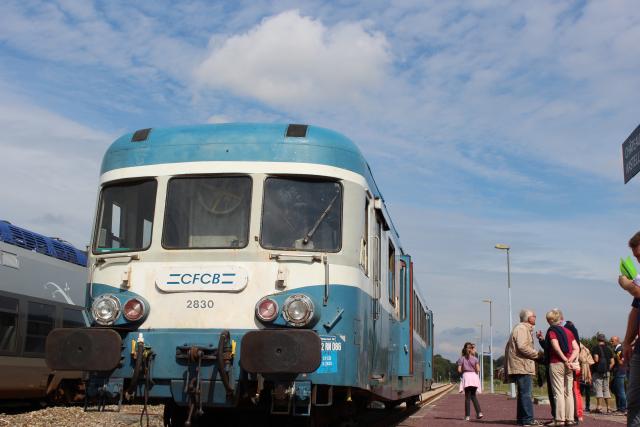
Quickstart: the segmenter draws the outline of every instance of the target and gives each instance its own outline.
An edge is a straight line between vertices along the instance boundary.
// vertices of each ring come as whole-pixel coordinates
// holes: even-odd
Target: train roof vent
[[[286,137],[299,137],[303,138],[306,137],[307,133],[308,125],[300,124],[289,124],[287,128],[286,135]]]
[[[144,128],[146,129],[142,129],[135,131],[131,139],[131,142],[142,142],[146,140],[151,130],[151,128]]]
[[[0,240],[5,242],[28,250],[33,251],[65,261],[83,266],[86,266],[87,258],[86,253],[77,249],[69,243],[61,241],[57,239],[44,236],[13,225],[5,221],[0,221]]]
[[[73,263],[78,263],[78,257],[75,249],[71,247],[67,244],[64,244],[56,240],[52,239],[52,244],[54,249],[55,257],[59,259],[67,261]]]

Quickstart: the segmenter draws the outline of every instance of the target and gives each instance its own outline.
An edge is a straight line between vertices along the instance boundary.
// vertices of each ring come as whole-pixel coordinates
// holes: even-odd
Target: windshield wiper
[[[340,194],[338,191],[331,201],[319,217],[312,228],[306,233],[302,241],[302,243],[306,245],[311,239],[319,226],[329,212]]]

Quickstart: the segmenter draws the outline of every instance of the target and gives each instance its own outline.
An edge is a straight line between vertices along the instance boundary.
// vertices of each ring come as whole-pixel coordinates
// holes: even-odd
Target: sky
[[[46,235],[59,236],[82,248],[88,243],[95,206],[101,158],[111,142],[121,134],[142,128],[207,123],[240,122],[306,123],[335,129],[351,138],[367,157],[406,250],[414,258],[416,278],[435,316],[436,352],[455,359],[465,341],[480,342],[480,323],[487,352],[489,341],[489,298],[493,301],[493,342],[496,356],[502,353],[509,330],[506,252],[494,249],[496,242],[510,245],[513,323],[522,307],[538,312],[538,329],[547,329],[544,312],[559,306],[585,337],[597,332],[623,335],[631,300],[617,285],[619,258],[630,254],[625,242],[640,228],[640,218],[633,206],[640,191],[640,176],[623,185],[621,144],[640,122],[640,9],[635,1],[377,1],[127,1],[0,1],[0,218]]]

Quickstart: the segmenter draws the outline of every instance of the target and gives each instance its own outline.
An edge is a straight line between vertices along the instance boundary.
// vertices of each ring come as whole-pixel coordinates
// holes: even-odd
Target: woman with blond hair
[[[545,353],[549,360],[549,365],[552,390],[556,406],[555,419],[551,426],[575,425],[573,386],[573,372],[579,368],[577,361],[579,353],[579,346],[572,332],[561,325],[564,320],[562,312],[557,308],[549,311],[545,316],[550,326],[545,337],[546,346]]]
[[[469,420],[471,411],[470,408],[470,403],[472,400],[475,410],[478,419],[484,418],[476,396],[476,392],[481,390],[481,383],[478,375],[480,367],[479,362],[476,356],[475,347],[474,343],[466,342],[462,350],[462,355],[457,362],[457,371],[461,374],[460,391],[465,393],[465,415],[464,420]]]

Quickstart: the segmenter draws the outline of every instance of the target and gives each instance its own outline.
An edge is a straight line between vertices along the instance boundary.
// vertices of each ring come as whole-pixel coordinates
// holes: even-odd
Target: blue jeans
[[[521,425],[532,422],[534,419],[534,414],[532,398],[532,379],[531,375],[525,375],[522,374],[518,375],[511,375],[511,378],[515,381],[517,392],[517,424]]]
[[[628,412],[627,415],[627,427],[640,427],[640,354],[635,351],[631,358],[630,365],[627,407]]]
[[[627,403],[625,387],[625,376],[615,375],[612,381],[612,392],[616,399],[617,411],[623,411],[627,409]]]

